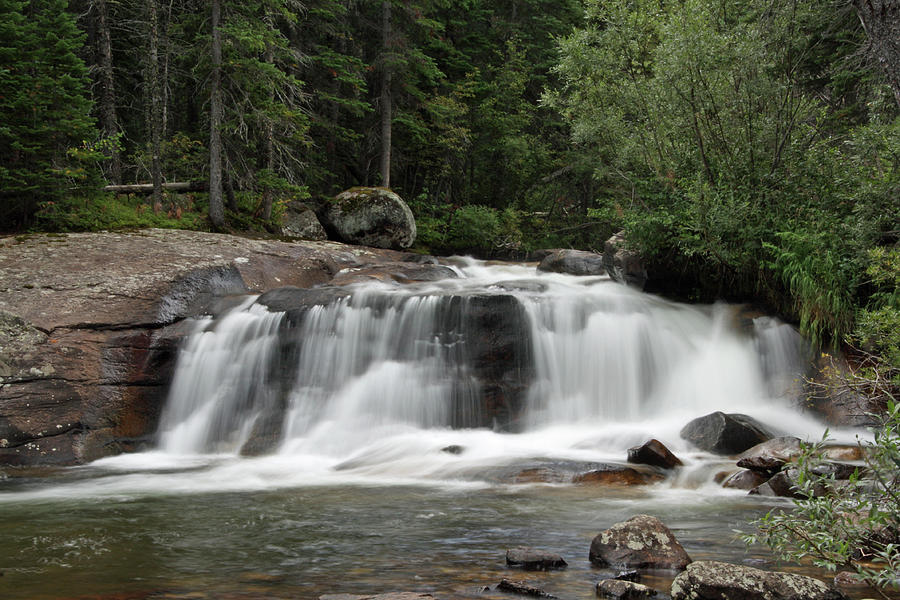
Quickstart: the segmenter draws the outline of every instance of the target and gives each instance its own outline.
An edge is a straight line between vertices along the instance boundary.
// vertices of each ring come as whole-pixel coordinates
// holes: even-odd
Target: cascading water
[[[806,346],[793,329],[771,318],[726,305],[684,306],[639,293],[603,278],[536,273],[533,267],[469,262],[459,268],[461,277],[432,283],[274,290],[214,318],[200,319],[182,347],[154,451],[110,457],[36,481],[19,479],[0,492],[0,533],[7,542],[3,598],[59,600],[61,591],[100,597],[316,598],[329,593],[368,594],[411,589],[436,593],[437,597],[503,599],[503,593],[484,591],[509,575],[502,552],[517,544],[557,550],[569,563],[567,570],[545,574],[542,585],[557,597],[591,600],[598,571],[587,561],[589,539],[601,530],[638,513],[656,514],[674,531],[693,559],[747,560],[747,550],[731,536],[779,500],[724,489],[711,480],[714,473],[735,468],[734,461],[695,450],[678,435],[689,420],[715,410],[749,413],[771,428],[801,437],[818,438],[825,427],[792,408],[789,392],[808,359]],[[573,475],[625,460],[626,449],[654,436],[686,463],[661,484],[649,486],[563,485]],[[750,561],[774,567],[766,550],[751,550]],[[562,478],[530,478],[535,473],[563,474]]]
[[[565,460],[622,460],[626,448],[653,436],[681,451],[691,451],[676,433],[690,419],[717,410],[748,413],[792,434],[816,436],[822,427],[793,410],[781,393],[802,369],[804,345],[794,330],[768,317],[748,318],[742,328],[733,306],[680,306],[603,279],[538,273],[526,266],[492,266],[471,262],[460,268],[461,278],[400,287],[371,283],[332,295],[297,290],[293,301],[251,300],[220,318],[200,321],[182,352],[161,427],[160,449],[167,454],[237,453],[299,459],[294,464],[317,464],[317,470],[401,477],[477,477],[478,470],[531,457]],[[466,451],[458,457],[439,452],[448,445]]]

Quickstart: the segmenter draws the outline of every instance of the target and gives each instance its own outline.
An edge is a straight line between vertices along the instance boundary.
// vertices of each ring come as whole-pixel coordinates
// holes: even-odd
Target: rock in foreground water
[[[652,439],[639,446],[633,447],[628,449],[627,460],[629,463],[642,464],[659,467],[666,469],[671,469],[677,466],[683,466],[683,462],[674,455],[666,446],[656,439]]]
[[[594,538],[590,547],[589,558],[592,563],[602,567],[648,569],[664,569],[681,570],[691,563],[691,559],[669,529],[657,518],[646,515],[638,515],[626,521],[614,525]]]
[[[542,571],[566,568],[567,562],[558,554],[538,550],[528,547],[517,547],[507,550],[506,555],[506,562],[507,566],[520,568],[534,571],[538,570]]]
[[[846,596],[823,582],[813,578],[794,574],[764,571],[756,568],[713,561],[698,561],[689,565],[685,571],[677,576],[672,585],[671,593],[673,600],[844,600]]]
[[[647,586],[637,583],[613,579],[599,581],[596,587],[596,592],[598,597],[622,600],[641,600],[657,596],[657,591]]]

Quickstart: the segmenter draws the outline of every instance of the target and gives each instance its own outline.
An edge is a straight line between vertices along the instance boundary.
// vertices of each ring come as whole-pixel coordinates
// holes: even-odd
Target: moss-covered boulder
[[[328,202],[319,210],[318,217],[331,237],[342,242],[379,248],[405,249],[411,247],[416,238],[416,224],[412,213],[407,204],[395,193],[385,188],[355,187],[343,192]]]

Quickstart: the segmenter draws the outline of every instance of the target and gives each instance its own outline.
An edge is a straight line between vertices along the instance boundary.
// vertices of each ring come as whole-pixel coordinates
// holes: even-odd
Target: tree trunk
[[[111,37],[108,10],[106,0],[96,0],[95,5],[98,40],[98,56],[100,80],[100,119],[103,132],[107,138],[115,139],[119,132],[116,104]],[[122,179],[122,166],[120,150],[117,139],[111,150],[111,157],[109,173],[109,179],[114,184],[120,184]]]
[[[220,130],[223,116],[221,81],[222,53],[222,42],[220,26],[221,14],[221,0],[211,0],[211,12],[212,42],[211,47],[212,69],[210,80],[210,141],[209,145],[210,159],[209,204],[209,218],[214,229],[223,229],[225,224],[222,177],[222,154],[223,150]]]
[[[392,117],[392,99],[391,92],[392,76],[391,35],[391,0],[383,0],[382,5],[382,73],[381,106],[381,161],[380,168],[382,179],[382,186],[390,188]]]
[[[274,173],[274,165],[275,161],[274,152],[274,122],[272,118],[268,118],[265,127],[265,168],[269,173],[270,178]],[[263,191],[261,212],[263,221],[267,223],[271,220],[274,194],[271,185],[267,185]],[[266,48],[265,59],[267,64],[274,64],[274,54],[272,44],[268,43]],[[274,104],[275,96],[274,85],[269,94],[269,99],[270,105]]]
[[[148,4],[149,16],[149,37],[148,80],[147,84],[150,101],[149,121],[148,126],[151,138],[151,177],[153,185],[153,196],[152,200],[155,211],[161,207],[163,195],[161,157],[161,113],[159,55],[159,17],[158,0],[149,0]]]
[[[900,106],[900,0],[852,0],[869,41],[871,50],[885,75],[894,95],[896,103]]]

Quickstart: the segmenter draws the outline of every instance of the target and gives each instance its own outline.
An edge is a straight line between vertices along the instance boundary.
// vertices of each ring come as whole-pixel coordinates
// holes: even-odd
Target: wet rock
[[[772,477],[764,485],[768,488],[761,486],[761,489],[757,493],[760,495],[768,495],[768,489],[775,496],[781,497],[800,498],[805,497],[799,491],[796,482],[797,471],[794,468],[779,472]],[[750,494],[754,494],[753,489]]]
[[[528,547],[518,547],[507,550],[506,555],[506,566],[520,568],[529,571],[545,571],[549,570],[562,569],[568,566],[566,561],[558,554],[541,551]]]
[[[431,594],[412,592],[394,592],[372,595],[335,594],[328,594],[319,596],[319,600],[427,600],[437,598]]]
[[[623,230],[608,239],[604,245],[603,262],[610,277],[619,282],[641,289],[645,286],[648,276],[641,257],[636,251],[627,249]]]
[[[669,529],[657,518],[646,515],[638,515],[626,521],[614,525],[594,538],[590,546],[589,559],[595,565],[603,567],[641,569],[664,569],[681,570],[691,563],[691,559]]]
[[[827,461],[814,466],[810,471],[817,476],[831,478],[835,480],[848,480],[856,473],[863,475],[867,470],[864,466],[832,461]]]
[[[772,457],[764,457],[758,456],[756,457],[745,458],[737,461],[737,466],[746,469],[753,471],[766,478],[770,477],[781,470],[784,465],[787,463],[783,460]]]
[[[385,188],[357,187],[343,192],[324,205],[318,214],[319,218],[326,230],[335,239],[346,243],[383,248],[404,249],[412,246],[416,237],[416,226],[413,214],[405,202],[395,193]]]
[[[628,463],[643,464],[669,469],[683,465],[682,461],[675,456],[664,444],[655,439],[651,439],[643,444],[629,449],[627,459]]]
[[[616,465],[605,465],[600,468],[589,471],[578,475],[573,478],[573,483],[586,484],[617,485],[644,485],[653,483],[663,480],[664,476],[658,473],[647,471],[641,471],[631,467]]]
[[[843,571],[835,575],[834,582],[835,587],[842,588],[858,588],[867,587],[867,584],[859,579],[859,575],[856,573],[847,571]]]
[[[551,598],[556,597],[535,586],[528,582],[511,580],[503,578],[496,588],[499,591],[532,597]]]
[[[657,596],[657,591],[645,585],[632,582],[614,579],[606,579],[597,583],[596,589],[597,597],[624,600],[640,600]]]
[[[282,234],[286,236],[306,240],[310,240],[319,241],[327,239],[327,233],[317,217],[313,209],[304,203],[296,202],[290,202],[287,207],[282,219]]]
[[[633,582],[638,582],[640,578],[639,572],[635,570],[629,570],[627,571],[623,571],[617,572],[615,576],[611,579]]]
[[[721,482],[722,487],[732,489],[746,490],[748,491],[762,485],[768,481],[768,477],[756,471],[744,469],[734,473]]]
[[[680,432],[680,436],[702,450],[718,454],[737,454],[774,437],[770,431],[753,418],[742,414],[728,414],[718,411],[690,421]]]
[[[263,294],[256,300],[257,304],[264,306],[271,312],[301,313],[315,306],[327,306],[350,296],[349,292],[343,289],[329,286],[308,289],[288,286],[271,290]]]
[[[406,284],[416,282],[430,282],[458,278],[458,273],[449,267],[433,264],[420,264],[397,262],[346,269],[335,276],[329,284],[336,286],[340,286],[377,281],[394,284]]]
[[[763,442],[752,447],[746,450],[739,455],[739,460],[751,460],[755,461],[762,467],[766,461],[780,461],[782,464],[791,462],[802,453],[801,441],[799,438],[791,436],[779,436]]]
[[[827,446],[823,450],[823,456],[829,460],[840,461],[863,461],[866,455],[864,449],[858,445],[841,445],[838,444]]]
[[[155,433],[181,340],[193,330],[189,318],[204,314],[217,314],[235,305],[247,290],[258,293],[285,286],[309,287],[326,283],[344,266],[401,260],[401,253],[322,242],[291,243],[200,232],[152,229],[129,233],[42,234],[0,238],[0,414],[5,437],[0,437],[0,464],[28,466],[77,464],[118,453],[145,449]]]
[[[591,252],[566,249],[556,249],[542,259],[538,267],[538,271],[561,273],[583,276],[598,276],[605,275],[607,271],[603,261],[603,255]]]
[[[465,449],[462,446],[454,444],[455,445],[451,445],[441,448],[441,453],[442,452],[454,455],[459,455],[463,453]]]
[[[845,595],[817,579],[794,574],[764,571],[755,568],[713,561],[697,561],[688,566],[686,570],[677,576],[672,585],[671,592],[672,600],[845,600]]]

